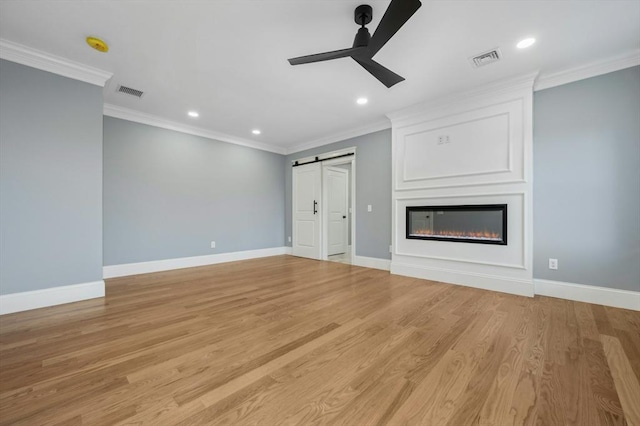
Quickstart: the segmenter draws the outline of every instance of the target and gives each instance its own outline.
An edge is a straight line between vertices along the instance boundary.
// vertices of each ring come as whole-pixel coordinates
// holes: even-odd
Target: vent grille
[[[472,63],[475,67],[480,67],[492,63],[496,62],[500,60],[502,56],[498,48],[482,53],[470,59]]]
[[[116,91],[116,92],[121,93],[140,98],[143,96],[144,92],[140,90],[135,89],[121,85],[119,85]]]

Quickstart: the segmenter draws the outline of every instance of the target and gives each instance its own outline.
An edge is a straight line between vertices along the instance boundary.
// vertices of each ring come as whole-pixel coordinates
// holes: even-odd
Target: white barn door
[[[314,163],[305,165],[293,167],[292,186],[293,193],[292,202],[293,206],[292,223],[292,234],[293,240],[292,255],[321,260],[321,243],[320,239],[321,233],[320,207],[321,185],[321,163]]]

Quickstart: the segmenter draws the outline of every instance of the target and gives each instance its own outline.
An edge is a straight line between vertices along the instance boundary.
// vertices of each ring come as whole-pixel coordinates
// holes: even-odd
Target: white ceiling
[[[334,134],[381,122],[389,112],[475,86],[536,71],[547,74],[626,53],[640,48],[640,1],[555,1],[551,0],[531,1],[423,1],[423,6],[374,59],[407,79],[389,90],[349,58],[292,67],[286,58],[350,47],[358,27],[353,21],[353,9],[366,0],[157,1],[0,1],[0,6],[0,38],[2,38],[114,73],[105,90],[105,102],[192,126],[288,149]],[[467,58],[496,47],[502,49],[503,61],[474,69]],[[87,35],[101,36],[111,47],[106,55],[89,48],[84,41]],[[369,26],[372,35],[389,1],[367,0],[374,10],[374,20]],[[119,83],[146,92],[141,100],[114,92]],[[529,49],[517,50],[514,44],[528,36],[537,37],[537,43]],[[370,99],[366,106],[357,106],[354,100],[363,95]],[[198,110],[201,118],[193,119],[186,116],[187,110]],[[250,133],[255,127],[263,131],[258,137]]]

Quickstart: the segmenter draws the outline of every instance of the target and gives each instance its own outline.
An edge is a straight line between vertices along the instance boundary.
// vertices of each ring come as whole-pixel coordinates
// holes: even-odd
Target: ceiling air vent
[[[125,94],[133,96],[140,98],[143,96],[144,92],[140,90],[135,89],[121,85],[120,84],[117,88],[116,92]]]
[[[471,62],[476,67],[480,67],[492,63],[496,62],[500,60],[502,56],[498,48],[482,53],[474,57],[470,58]]]

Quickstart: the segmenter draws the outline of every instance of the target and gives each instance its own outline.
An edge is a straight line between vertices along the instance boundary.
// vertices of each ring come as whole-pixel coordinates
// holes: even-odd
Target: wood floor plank
[[[619,340],[622,346],[637,379],[640,381],[640,333],[623,330],[616,330],[616,336]]]
[[[482,387],[473,393],[481,392],[485,397],[485,401],[480,411],[480,424],[513,424],[517,413],[512,410],[512,403],[515,391],[520,379],[520,375],[525,355],[530,345],[534,342],[533,335],[535,331],[534,322],[534,304],[525,310],[513,312],[508,319],[508,323],[496,341],[494,350],[484,359],[478,375],[484,379]],[[459,418],[451,424],[462,424],[463,419]]]
[[[610,318],[604,306],[592,305],[591,308],[594,317],[600,334],[606,334],[604,335],[614,336],[615,332],[611,323]]]
[[[538,391],[538,400],[535,411],[536,418],[533,424],[550,425],[563,425],[567,423],[562,402],[560,375],[561,366],[550,361],[545,361]]]
[[[349,386],[350,372],[362,369],[371,364],[383,348],[389,348],[388,341],[395,332],[395,327],[385,327],[373,324],[354,333],[355,339],[345,339],[337,338],[338,342],[332,342],[283,368],[287,373],[275,374],[280,385],[261,395],[261,402],[268,408],[257,410],[253,401],[245,401],[232,412],[215,421],[234,424],[258,424],[293,423],[297,420],[305,423],[319,421],[319,417],[333,417],[359,393]]]
[[[207,407],[216,403],[225,397],[241,390],[249,384],[251,384],[270,374],[297,359],[309,353],[333,339],[352,330],[363,323],[361,319],[354,319],[348,323],[330,330],[317,338],[286,353],[237,377],[221,386],[215,388],[200,397],[200,401]]]
[[[619,425],[640,423],[636,401],[640,396],[640,316],[637,312],[542,297],[528,298],[388,274],[384,271],[286,256],[273,257],[107,280],[105,298],[0,316],[0,425],[203,424],[301,424],[392,425],[404,423],[454,426],[472,424]]]
[[[560,369],[563,401],[566,421],[570,424],[581,425],[585,424],[598,425],[599,421],[592,392],[589,385],[590,377],[585,350],[581,336],[581,329],[578,325],[579,321],[573,308],[575,304],[569,301],[563,301],[563,307],[567,316],[567,323],[565,329],[565,359],[564,368]]]
[[[590,377],[589,386],[601,425],[621,425],[625,424],[622,408],[615,384],[613,380],[601,341],[586,338],[582,340],[585,348],[586,359]]]
[[[622,346],[617,338],[602,334],[601,339],[605,353],[620,400],[625,418],[630,425],[640,425],[640,384],[635,376]]]
[[[520,374],[513,394],[509,416],[512,424],[517,425],[525,425],[534,424],[536,417],[536,408],[538,400],[540,385],[540,380],[542,376],[544,364],[545,346],[545,339],[547,335],[550,324],[550,314],[546,306],[539,299],[532,304],[533,314],[531,331],[523,357]]]
[[[429,424],[447,424],[453,415],[459,397],[464,391],[480,361],[488,351],[507,317],[504,312],[491,313],[485,319],[480,319],[464,332],[464,336],[474,336],[474,339],[461,339],[458,344],[447,352],[424,379],[418,382],[415,390],[391,418],[390,423]]]

